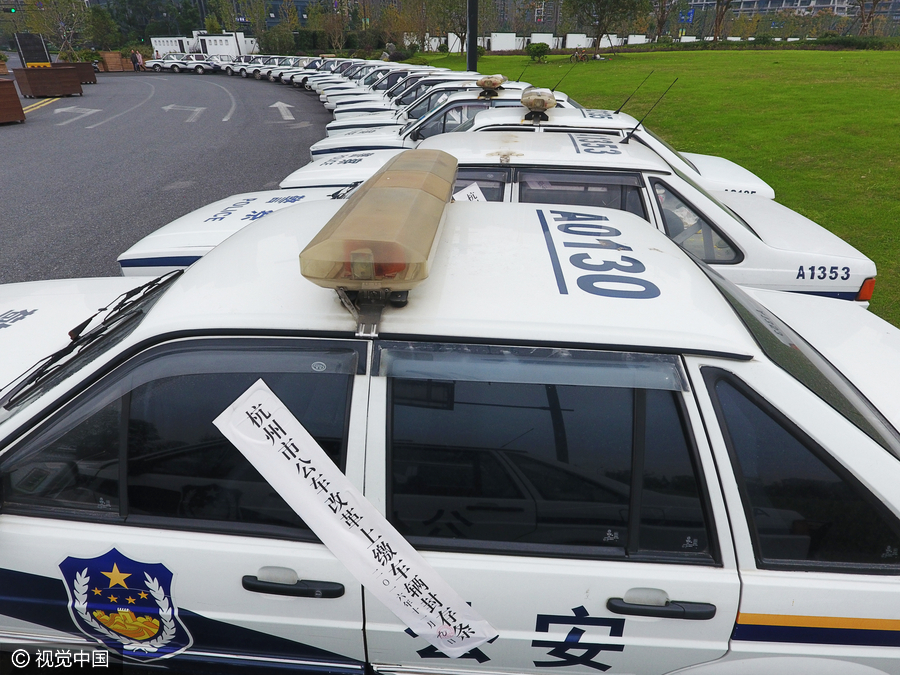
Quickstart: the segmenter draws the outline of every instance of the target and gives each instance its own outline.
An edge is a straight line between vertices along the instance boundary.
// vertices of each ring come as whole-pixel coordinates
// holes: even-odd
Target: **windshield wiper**
[[[99,309],[87,319],[68,332],[70,342],[64,347],[39,361],[7,386],[7,390],[0,398],[0,407],[8,409],[24,396],[28,391],[41,385],[68,362],[66,357],[75,356],[107,334],[114,327],[122,325],[129,319],[138,315],[133,310],[136,305],[170,283],[184,272],[182,268],[163,275],[120,295],[105,307]],[[100,322],[88,331],[84,332],[95,318],[103,312],[107,313]]]

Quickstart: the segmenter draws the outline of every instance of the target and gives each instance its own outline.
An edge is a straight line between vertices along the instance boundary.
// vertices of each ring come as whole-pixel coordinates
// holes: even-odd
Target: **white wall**
[[[541,42],[546,43],[552,50],[554,47],[554,37],[552,33],[532,33],[530,39],[530,43],[534,43]]]
[[[517,49],[516,43],[517,39],[515,33],[491,33],[491,49],[494,51],[509,51]]]
[[[600,48],[608,48],[622,46],[624,43],[624,38],[620,38],[616,35],[604,35],[601,40]]]
[[[627,44],[629,45],[644,44],[648,42],[646,35],[641,35],[629,34],[627,38]]]
[[[565,40],[565,48],[571,49],[578,48],[590,48],[593,44],[593,38],[588,38],[586,34],[573,34],[571,33],[566,35]]]

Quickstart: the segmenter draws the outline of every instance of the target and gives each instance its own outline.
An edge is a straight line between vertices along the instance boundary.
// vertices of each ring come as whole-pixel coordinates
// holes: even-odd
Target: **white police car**
[[[165,70],[171,70],[173,66],[178,69],[173,72],[180,72],[184,59],[189,55],[182,53],[177,53],[173,52],[165,55],[160,59],[154,59],[145,61],[144,65],[146,69],[161,72]]]
[[[598,133],[623,137],[630,136],[653,150],[669,164],[687,174],[707,189],[712,190],[754,195],[771,199],[775,197],[774,189],[753,173],[741,166],[722,157],[678,151],[632,116],[618,111],[598,109],[576,109],[556,107],[542,107],[543,117],[535,118],[527,108],[508,108],[483,111],[454,131],[486,132],[491,131],[513,131]]]
[[[855,675],[898,672],[900,611],[900,408],[893,384],[900,375],[900,332],[852,303],[761,290],[747,295],[630,213],[605,208],[528,204],[445,203],[453,189],[452,163],[432,152],[433,172],[383,173],[347,202],[319,201],[279,211],[241,231],[179,276],[37,282],[0,286],[0,380],[13,383],[0,391],[0,632],[4,649],[32,659],[97,652],[160,672],[501,673],[637,673]],[[283,401],[279,409],[241,403],[260,379]],[[330,461],[311,463],[300,434],[310,434]],[[309,499],[323,518],[301,520],[294,491]],[[243,420],[247,440],[222,435],[223,420]],[[321,478],[341,470],[341,489]]]
[[[345,134],[356,129],[379,128],[386,130],[390,127],[404,126],[408,121],[418,119],[445,102],[454,93],[468,92],[478,96],[483,89],[475,80],[446,82],[429,87],[420,95],[404,106],[397,108],[385,103],[358,104],[353,115],[350,110],[326,125],[326,136],[335,136]],[[501,89],[522,91],[534,86],[526,82],[513,82],[504,81]]]
[[[457,199],[565,204],[570,206],[595,205],[626,210],[650,222],[679,245],[716,268],[730,280],[741,285],[819,295],[868,303],[874,291],[876,268],[872,260],[823,227],[769,198],[720,192],[713,195],[647,147],[632,140],[592,133],[531,133],[518,131],[483,134],[444,134],[426,140],[418,147],[445,151],[458,158]]]
[[[387,160],[403,150],[390,151],[353,153],[330,155],[322,160],[310,163],[289,175],[281,184],[281,189],[239,194],[224,198],[184,215],[144,237],[117,257],[123,276],[154,276],[189,266],[237,231],[275,212],[299,203],[323,199],[345,199],[358,186],[384,165]]]
[[[410,120],[400,128],[362,128],[349,131],[338,136],[329,136],[310,146],[310,158],[315,159],[331,153],[397,148],[414,148],[424,139],[452,131],[483,110],[496,107],[520,107],[520,101],[523,94],[521,90],[496,88],[478,93],[465,91],[452,94],[440,107],[432,109],[417,120]],[[565,94],[556,91],[555,98],[558,105],[564,107],[574,107]]]

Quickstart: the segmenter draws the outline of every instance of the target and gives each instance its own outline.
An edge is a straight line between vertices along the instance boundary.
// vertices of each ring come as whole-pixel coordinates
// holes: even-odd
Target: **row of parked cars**
[[[201,53],[187,53],[171,52],[161,58],[145,61],[145,68],[158,72],[166,71],[175,73],[188,72],[202,74],[222,72],[230,76],[253,77],[260,80],[263,76],[273,80],[283,71],[299,69],[314,59],[307,57],[293,57],[258,55],[209,55]]]
[[[723,158],[679,152],[622,110],[586,109],[564,94],[493,76],[355,59],[317,59],[286,77],[335,112],[310,161],[272,190],[233,195],[176,220],[122,253],[123,276],[0,286],[0,481],[0,643],[71,643],[110,651],[125,664],[175,672],[484,673],[602,672],[715,675],[768,672],[810,675],[897,673],[900,665],[900,405],[892,384],[900,375],[900,332],[867,310],[876,268],[866,256],[782,204],[762,178]],[[223,410],[241,421],[235,436],[220,432]],[[323,476],[342,471],[343,488]],[[255,398],[264,385],[279,398]]]

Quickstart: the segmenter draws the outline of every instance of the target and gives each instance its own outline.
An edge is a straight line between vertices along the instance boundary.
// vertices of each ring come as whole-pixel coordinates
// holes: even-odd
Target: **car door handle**
[[[632,603],[627,602],[621,598],[610,598],[607,603],[607,609],[612,612],[618,614],[692,620],[705,620],[712,619],[716,613],[716,606],[712,604],[677,601],[670,601],[663,605],[652,605]]]
[[[338,583],[323,581],[299,580],[292,584],[286,584],[259,580],[257,576],[246,575],[242,577],[242,587],[249,591],[261,593],[284,595],[298,597],[327,598],[338,598],[344,594],[344,586]]]

